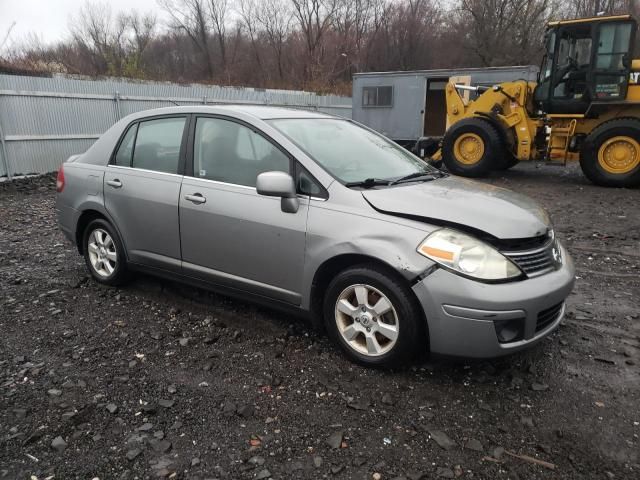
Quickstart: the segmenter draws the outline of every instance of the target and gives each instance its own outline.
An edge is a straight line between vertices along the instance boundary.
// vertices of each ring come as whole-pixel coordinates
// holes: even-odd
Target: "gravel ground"
[[[488,479],[573,478],[640,478],[640,277],[640,190],[603,189],[590,185],[575,168],[520,166],[487,181],[532,195],[550,211],[558,233],[576,261],[578,280],[568,303],[568,316],[557,331],[532,351],[487,363],[430,359],[399,371],[368,370],[349,363],[328,341],[296,318],[198,290],[140,275],[124,289],[105,288],[88,279],[82,258],[63,238],[55,223],[53,177],[43,177],[0,185],[0,478],[74,479],[211,478],[254,479],[279,478],[484,478]]]

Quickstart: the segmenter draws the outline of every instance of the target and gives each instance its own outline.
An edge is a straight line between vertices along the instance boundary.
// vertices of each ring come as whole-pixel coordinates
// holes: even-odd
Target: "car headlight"
[[[484,280],[504,280],[521,276],[522,272],[516,265],[491,246],[473,237],[451,229],[444,228],[433,232],[418,246],[417,251],[421,254],[443,266],[447,267],[464,275]]]

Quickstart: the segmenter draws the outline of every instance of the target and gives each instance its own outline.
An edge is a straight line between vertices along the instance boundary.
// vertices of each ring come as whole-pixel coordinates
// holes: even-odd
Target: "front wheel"
[[[326,292],[324,303],[324,314],[327,330],[333,339],[351,359],[366,366],[392,366],[401,364],[409,360],[419,352],[428,350],[425,332],[425,322],[421,309],[409,288],[397,276],[376,267],[363,265],[348,269],[339,274],[330,284]]]
[[[506,148],[499,132],[495,126],[485,119],[473,117],[464,119],[452,125],[445,134],[442,147],[442,155],[444,163],[451,174],[469,177],[481,177],[493,170],[501,169],[504,165],[506,154]]]
[[[509,169],[518,164],[519,160],[515,157],[511,156],[511,157],[507,159],[504,163],[499,169],[504,171]]]

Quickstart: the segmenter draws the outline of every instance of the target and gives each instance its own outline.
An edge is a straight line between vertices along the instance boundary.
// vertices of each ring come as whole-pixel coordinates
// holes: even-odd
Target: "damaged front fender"
[[[339,212],[325,205],[320,206],[314,205],[309,212],[306,251],[306,259],[303,292],[310,292],[315,274],[324,263],[340,256],[353,255],[371,258],[386,265],[411,282],[433,267],[434,262],[416,252],[418,246],[430,232],[437,228],[430,225],[389,216],[382,217],[378,214],[371,216],[362,211],[345,212],[342,208]],[[308,296],[302,299],[304,309],[310,308],[310,299]]]

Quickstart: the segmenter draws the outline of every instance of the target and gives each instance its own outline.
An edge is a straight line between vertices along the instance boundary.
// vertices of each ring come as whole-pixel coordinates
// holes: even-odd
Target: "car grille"
[[[502,253],[515,263],[523,272],[529,276],[534,276],[543,274],[554,269],[559,259],[554,258],[554,249],[557,257],[558,253],[555,239],[550,239],[545,246],[534,250],[524,251],[503,251]]]
[[[547,247],[547,248],[533,252],[519,254],[513,253],[505,253],[511,260],[527,274],[541,274],[554,268],[554,260],[551,246]]]
[[[564,302],[558,304],[541,311],[538,314],[536,326],[536,333],[546,328],[556,320],[560,314],[563,308]]]

